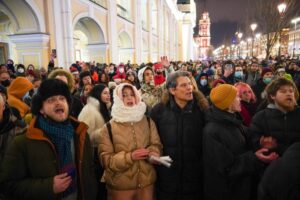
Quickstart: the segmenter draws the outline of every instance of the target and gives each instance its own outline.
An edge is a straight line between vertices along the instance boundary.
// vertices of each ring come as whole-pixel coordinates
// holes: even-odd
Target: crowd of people
[[[14,64],[13,59],[0,66],[0,199],[52,199],[75,200],[79,199],[120,200],[293,200],[300,199],[300,127],[298,123],[300,116],[299,99],[300,77],[300,62],[297,58],[280,57],[261,60],[254,58],[231,60],[171,62],[164,55],[159,62],[137,65],[129,64],[103,64],[92,62],[76,62],[67,68],[55,67],[53,57],[47,67],[38,69],[32,65]],[[169,155],[169,166],[160,161]]]

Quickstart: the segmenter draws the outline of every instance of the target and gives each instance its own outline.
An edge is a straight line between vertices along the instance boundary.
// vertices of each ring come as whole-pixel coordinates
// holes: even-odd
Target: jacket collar
[[[26,133],[26,137],[31,138],[29,139],[42,140],[47,139],[47,138],[42,130],[37,127],[36,128],[37,121],[37,117],[34,117],[32,120]],[[70,120],[72,124],[75,129],[75,134],[79,136],[84,133],[86,134],[88,127],[87,125],[79,121],[72,117],[70,117]]]
[[[184,108],[180,108],[177,104],[173,96],[171,94],[170,101],[170,107],[171,109],[176,111],[179,112],[188,113],[192,112],[193,108],[194,100],[189,101]]]
[[[238,126],[242,125],[242,121],[241,116],[237,113],[230,113],[226,111],[221,110],[217,108],[214,106],[212,106],[210,110],[209,115],[210,119],[209,120],[215,121],[226,122],[224,123],[228,122],[237,126]]]

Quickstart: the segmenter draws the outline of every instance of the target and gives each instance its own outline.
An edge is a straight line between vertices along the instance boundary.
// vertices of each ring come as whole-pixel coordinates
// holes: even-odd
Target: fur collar
[[[193,91],[193,95],[195,100],[195,102],[197,102],[198,107],[203,111],[205,111],[209,109],[209,104],[207,100],[203,94],[199,91]],[[171,95],[168,90],[165,90],[165,91],[162,98],[162,102],[164,105],[168,105],[166,104],[170,103],[170,95]]]

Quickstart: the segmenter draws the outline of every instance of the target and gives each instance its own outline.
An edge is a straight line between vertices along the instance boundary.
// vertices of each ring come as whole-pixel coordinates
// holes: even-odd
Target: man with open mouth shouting
[[[0,174],[0,187],[3,193],[10,199],[62,199],[66,200],[81,199],[96,199],[97,191],[96,177],[94,173],[93,166],[91,147],[86,125],[69,116],[69,107],[71,100],[70,92],[67,85],[63,81],[56,79],[48,79],[43,82],[32,100],[32,112],[35,116],[31,122],[26,134],[18,136],[15,138],[3,161],[3,168]]]

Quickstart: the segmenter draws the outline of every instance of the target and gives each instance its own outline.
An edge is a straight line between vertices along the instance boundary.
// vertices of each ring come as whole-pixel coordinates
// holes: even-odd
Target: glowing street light
[[[257,40],[256,45],[257,43],[257,51],[256,56],[258,56],[260,52],[261,45],[260,42],[261,44],[260,36],[261,38],[261,33],[257,33],[255,36],[256,40]]]
[[[250,25],[250,27],[253,33],[256,29],[257,27],[257,25],[258,24],[254,23]]]
[[[287,7],[287,4],[284,2],[280,3],[277,7],[277,8],[281,17],[283,17]]]
[[[285,13],[285,12],[287,8],[287,5],[284,1],[280,3],[277,7],[278,10],[282,21],[283,18]],[[278,52],[278,56],[280,56],[281,52],[281,30],[279,30],[279,43]]]
[[[252,35],[253,39],[252,41],[251,56],[253,57],[254,41],[254,33],[257,27],[257,24],[256,23],[252,23],[250,26],[250,27],[252,31]]]
[[[240,43],[242,36],[243,38],[243,33],[239,32],[237,34],[239,44],[238,45],[238,58],[240,58],[241,45],[241,41]]]
[[[243,33],[239,32],[237,35],[239,39],[241,39],[243,35]]]

